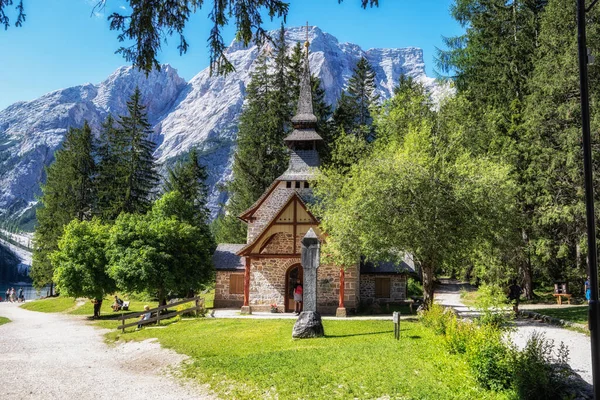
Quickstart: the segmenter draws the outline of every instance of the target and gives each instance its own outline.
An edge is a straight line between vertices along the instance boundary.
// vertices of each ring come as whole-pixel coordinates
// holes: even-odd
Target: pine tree
[[[97,140],[97,152],[96,156],[98,161],[97,175],[95,179],[95,183],[97,196],[97,214],[103,221],[111,221],[115,219],[123,208],[123,201],[126,190],[125,183],[125,178],[127,171],[127,167],[125,149],[126,142],[123,136],[124,131],[120,130],[116,127],[113,117],[109,114],[102,125],[102,129]]]
[[[348,82],[348,88],[346,92],[341,94],[334,116],[334,120],[339,129],[343,129],[347,133],[351,133],[357,135],[364,135],[367,139],[372,139],[373,130],[369,128],[372,123],[371,108],[377,105],[379,97],[375,90],[375,73],[372,67],[366,58],[362,57],[357,63],[352,75]]]
[[[188,154],[185,160],[180,160],[172,167],[167,169],[167,176],[164,183],[164,192],[179,192],[182,196],[189,204],[192,213],[185,221],[195,226],[207,225],[209,217],[209,211],[207,207],[207,199],[208,191],[205,182],[208,176],[205,166],[201,165],[198,160],[199,156],[198,152],[196,148],[192,148]]]
[[[119,212],[138,213],[144,213],[150,208],[152,201],[152,195],[159,181],[156,162],[153,155],[155,145],[149,137],[153,132],[150,124],[147,119],[146,106],[141,104],[141,91],[137,87],[127,104],[128,115],[120,117],[118,123],[125,145],[125,151],[124,155],[127,166],[125,178],[125,191],[122,206]]]
[[[46,182],[42,187],[41,206],[37,210],[36,214],[38,223],[34,235],[34,244],[32,265],[30,274],[36,286],[40,287],[51,284],[54,270],[49,258],[50,253],[57,250],[58,241],[62,234],[64,226],[74,219],[87,220],[92,218],[95,197],[93,179],[95,173],[94,146],[92,132],[86,121],[82,128],[71,128],[67,134],[60,150],[55,153],[55,162],[46,169]]]

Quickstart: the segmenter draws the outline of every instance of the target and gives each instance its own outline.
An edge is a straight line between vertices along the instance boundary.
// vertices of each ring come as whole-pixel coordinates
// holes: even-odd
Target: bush
[[[410,298],[415,297],[419,297],[419,298],[423,297],[423,287],[420,281],[411,276],[409,276],[407,282],[407,297]]]
[[[562,398],[561,394],[566,389],[565,383],[568,373],[568,369],[556,368],[557,365],[566,364],[569,358],[568,350],[563,343],[555,350],[555,346],[553,340],[546,340],[543,334],[535,332],[530,337],[524,349],[516,354],[515,363],[514,386],[515,391],[518,395],[519,399],[528,400],[538,400],[553,398]]]
[[[450,353],[457,354],[462,354],[466,352],[470,341],[475,334],[476,334],[477,326],[469,321],[463,321],[455,319],[446,326],[446,335],[445,339],[446,345]]]
[[[515,349],[504,341],[503,342],[502,334],[499,330],[491,326],[482,326],[475,329],[467,345],[467,360],[473,375],[476,380],[482,387],[497,391],[511,388],[513,373],[514,373],[513,362]]]
[[[504,328],[510,318],[510,314],[506,312],[507,300],[508,302],[506,295],[500,286],[496,285],[490,285],[482,284],[479,289],[475,304],[476,308],[481,314],[477,321],[479,325],[488,326],[499,329]]]
[[[429,306],[429,308],[420,314],[420,318],[423,325],[430,328],[437,334],[446,334],[446,331],[449,325],[456,321],[456,316],[451,310],[444,307],[440,305],[434,303]]]

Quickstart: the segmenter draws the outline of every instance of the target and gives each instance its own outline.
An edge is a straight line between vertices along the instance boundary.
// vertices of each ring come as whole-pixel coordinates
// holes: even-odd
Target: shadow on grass
[[[325,335],[325,338],[338,338],[345,337],[362,336],[375,335],[387,333],[393,333],[393,330],[387,330],[383,331],[374,332],[362,333],[351,334],[339,335]]]

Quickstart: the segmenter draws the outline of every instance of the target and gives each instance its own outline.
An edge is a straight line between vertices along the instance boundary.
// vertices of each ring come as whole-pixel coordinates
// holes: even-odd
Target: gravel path
[[[562,342],[569,348],[569,364],[573,370],[577,372],[586,382],[592,384],[591,367],[591,350],[590,337],[581,333],[555,326],[530,320],[516,320],[517,330],[511,336],[512,341],[520,348],[524,347],[531,334],[536,331],[544,334],[546,338],[554,341],[556,348]],[[464,317],[472,316],[477,313],[463,304],[460,298],[460,287],[466,286],[453,281],[443,281],[442,284],[436,287],[435,300],[442,305],[455,308],[459,314]]]
[[[0,376],[0,385],[3,397],[13,399],[149,399],[214,399],[207,388],[190,383],[182,384],[168,372],[186,358],[172,351],[161,348],[159,344],[150,340],[142,342],[132,342],[111,346],[104,343],[103,333],[108,332],[87,324],[80,318],[58,314],[51,314],[28,311],[10,303],[0,303],[0,316],[8,317],[12,322],[0,326],[0,353],[2,369]]]

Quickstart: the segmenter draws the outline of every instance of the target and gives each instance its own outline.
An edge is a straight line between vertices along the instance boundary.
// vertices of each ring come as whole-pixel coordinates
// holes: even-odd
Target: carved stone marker
[[[297,321],[294,326],[292,336],[294,338],[308,338],[325,336],[320,314],[317,311],[317,271],[320,261],[320,242],[315,232],[311,228],[302,240],[301,258],[301,262],[303,269],[304,280],[303,289],[303,310],[300,314]]]

